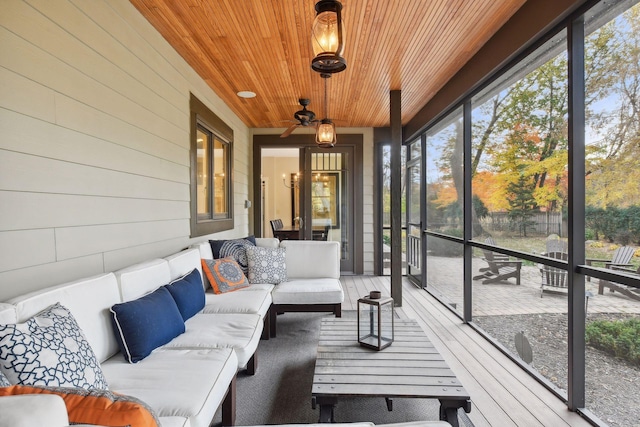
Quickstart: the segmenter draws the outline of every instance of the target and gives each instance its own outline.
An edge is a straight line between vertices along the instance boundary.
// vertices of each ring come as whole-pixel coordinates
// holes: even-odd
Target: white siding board
[[[143,262],[155,258],[163,258],[187,248],[190,244],[189,238],[183,237],[150,243],[133,247],[129,247],[117,250],[105,252],[104,257],[105,271],[115,271],[137,263]]]
[[[0,151],[0,189],[13,191],[42,192],[66,194],[93,195],[116,197],[123,197],[189,201],[189,185],[185,183],[179,183],[109,170],[73,163],[7,151]]]
[[[182,96],[189,91],[193,83],[181,70],[176,64],[178,62],[185,63],[183,59],[136,9],[126,0],[111,1],[107,0],[96,1],[90,4],[83,0],[70,0],[97,24],[130,50],[132,54],[150,67]]]
[[[59,60],[117,92],[124,97],[151,111],[159,117],[179,127],[184,126],[184,112],[180,112],[173,106],[150,89],[75,37],[75,34],[98,35],[107,42],[109,38],[82,13],[66,1],[40,2],[37,6],[40,11],[25,4],[12,1],[4,8],[0,23],[12,32],[55,56]],[[23,23],[39,27],[39,32],[35,33]],[[148,74],[148,68],[137,72],[138,76]],[[120,58],[121,63],[126,63],[130,56]],[[22,16],[23,21],[16,20],[17,16]],[[64,29],[58,24],[65,25]],[[112,47],[118,46],[112,43]]]
[[[176,107],[178,112],[182,115],[186,114],[184,107],[185,93],[189,90],[184,77],[180,74],[160,55],[156,54],[153,46],[143,41],[130,25],[122,21],[120,17],[110,6],[110,2],[95,1],[90,4],[84,0],[77,1],[71,0],[75,7],[82,11],[91,21],[85,23],[90,29],[93,25],[94,30],[74,34],[108,59],[115,63],[132,76],[144,76],[142,82]],[[182,83],[176,86],[176,82]]]
[[[61,260],[110,251],[177,238],[189,234],[189,220],[172,220],[168,221],[141,222],[137,223],[71,227],[56,229],[56,249],[57,259]]]
[[[0,142],[0,147],[8,150],[91,166],[189,184],[189,166],[181,165],[120,145],[71,130],[16,113],[0,109],[0,132],[8,136]]]
[[[174,201],[139,199],[121,199],[101,197],[6,191],[0,191],[0,231],[78,226],[181,219],[190,219],[189,201]]]
[[[131,124],[150,131],[157,135],[177,144],[184,144],[188,139],[189,131],[159,118],[157,115],[130,100],[89,76],[85,75],[69,65],[61,61],[50,53],[34,45],[3,28],[0,28],[0,44],[7,44],[7,54],[0,57],[0,65],[12,70],[81,102],[91,105],[100,110]]]
[[[31,80],[25,78],[5,68],[0,67],[0,107],[4,107],[39,119],[53,123],[55,120],[55,107],[54,92],[50,89],[43,86]],[[0,56],[4,55],[3,49],[0,46]]]
[[[132,125],[85,104],[81,103],[59,93],[56,97],[56,110],[57,123],[61,126],[103,139],[139,151],[188,167],[190,166],[189,149],[178,144],[172,143],[149,132]]]
[[[0,301],[5,301],[18,296],[47,287],[69,282],[79,279],[96,275],[104,272],[102,254],[62,261],[43,264],[32,267],[0,272]]]
[[[0,258],[0,271],[4,271],[22,268],[55,261],[55,238],[53,230],[49,229],[43,230],[25,230],[0,232],[0,252],[2,255]]]

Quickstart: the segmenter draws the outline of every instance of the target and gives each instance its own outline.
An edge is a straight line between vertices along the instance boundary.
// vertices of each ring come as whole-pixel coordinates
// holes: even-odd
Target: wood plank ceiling
[[[315,12],[315,0],[129,0],[133,4],[234,112],[251,128],[288,127],[295,111],[300,109],[298,98],[311,98],[310,108],[320,118],[325,117],[323,79],[310,68],[312,56],[310,35]],[[329,116],[341,126],[381,127],[389,125],[389,90],[402,90],[402,121],[405,125],[432,97],[523,4],[526,0],[342,0],[347,70],[328,80]],[[251,99],[240,99],[235,93],[244,90],[256,92],[258,97]]]

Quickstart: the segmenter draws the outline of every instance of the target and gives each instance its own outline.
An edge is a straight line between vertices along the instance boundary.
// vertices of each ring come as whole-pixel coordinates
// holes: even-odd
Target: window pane
[[[527,252],[544,252],[547,236],[565,237],[563,218],[567,203],[567,123],[568,115],[566,33],[562,32],[530,55],[518,65],[472,99],[472,181],[474,216],[473,237],[480,240],[492,235],[500,246]]]
[[[629,266],[612,266],[604,262],[596,263],[595,259],[611,261],[623,253],[622,246],[636,246],[640,240],[640,109],[640,5],[635,1],[608,2],[593,9],[585,16],[586,152],[585,204],[586,248],[587,263],[599,267],[611,268],[618,272],[628,272],[640,280],[637,270],[640,260],[637,256],[617,261]],[[640,290],[620,283],[592,278],[587,283],[588,300],[586,326],[586,407],[610,426],[622,426],[638,424],[638,412],[625,408],[638,408],[637,397],[640,392],[637,379],[640,374],[638,352],[633,350],[631,337],[638,337],[638,329],[633,329],[631,322],[640,323]]]
[[[209,150],[210,144],[210,134],[204,132],[198,127],[197,134],[197,191],[197,213],[199,218],[211,218],[209,190],[209,183],[210,177],[209,162],[210,154]]]
[[[213,203],[214,215],[225,218],[228,211],[228,203],[227,199],[228,191],[227,179],[228,173],[227,168],[229,163],[228,160],[228,145],[219,139],[214,137],[213,158],[213,170],[214,172],[213,189],[214,205]]]
[[[459,109],[444,119],[427,133],[427,159],[426,164],[427,202],[427,229],[457,237],[463,237],[463,208],[462,204],[463,190],[463,140],[462,109]]]

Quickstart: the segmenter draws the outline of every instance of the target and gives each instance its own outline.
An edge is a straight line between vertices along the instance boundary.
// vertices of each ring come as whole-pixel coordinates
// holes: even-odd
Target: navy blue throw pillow
[[[255,236],[251,235],[245,238],[226,240],[209,240],[214,259],[219,259],[228,257],[232,257],[238,264],[246,277],[248,274],[248,265],[246,253],[246,246],[256,246]]]
[[[203,309],[205,305],[205,294],[201,276],[198,270],[194,269],[189,273],[171,282],[166,286],[172,297],[173,297],[183,319],[185,321],[192,317]]]
[[[133,301],[117,304],[111,307],[112,319],[115,335],[125,359],[130,363],[135,363],[145,358],[156,348],[165,344],[185,331],[184,321],[173,298],[164,285],[153,292]]]

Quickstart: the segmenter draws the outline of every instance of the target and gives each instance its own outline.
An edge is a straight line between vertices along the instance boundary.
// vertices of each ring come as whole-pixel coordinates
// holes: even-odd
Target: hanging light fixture
[[[318,124],[316,132],[316,144],[321,148],[333,148],[336,143],[336,135],[335,124],[329,119],[327,87],[327,81],[331,76],[331,74],[323,73],[321,75],[325,82],[324,91],[324,106],[325,118],[321,120],[320,124]]]
[[[315,56],[311,66],[314,71],[321,73],[337,73],[346,69],[346,61],[342,56],[344,47],[342,18],[341,16],[342,4],[336,0],[321,0],[316,3],[315,8],[317,13],[312,28],[312,42],[313,52]]]

